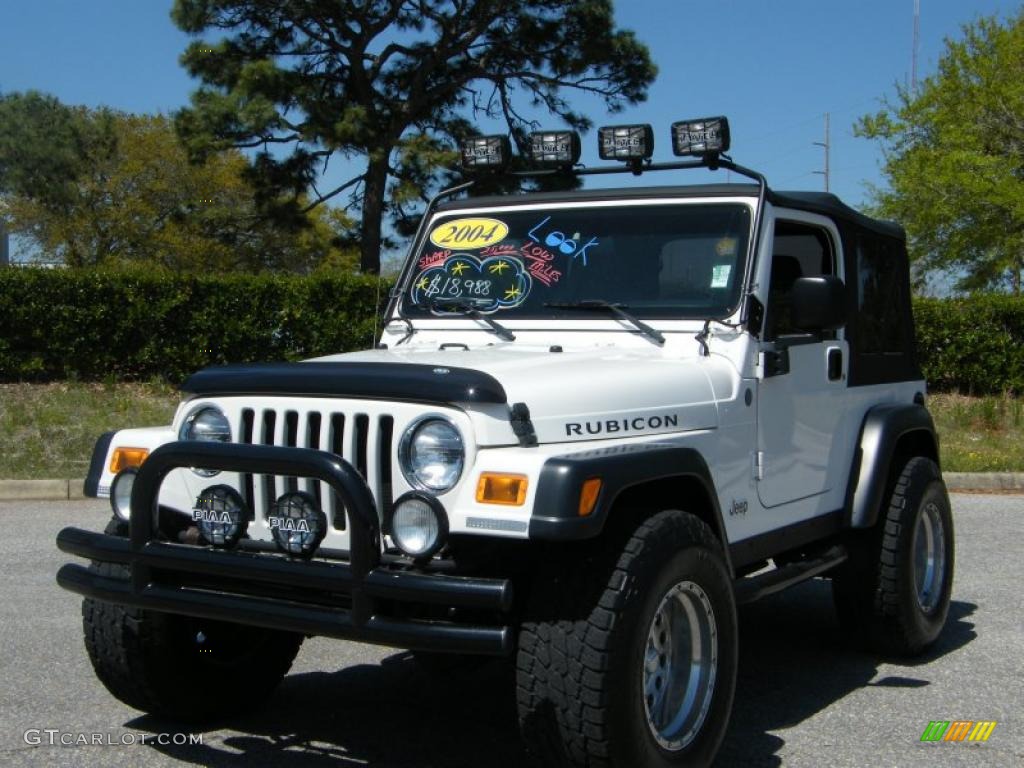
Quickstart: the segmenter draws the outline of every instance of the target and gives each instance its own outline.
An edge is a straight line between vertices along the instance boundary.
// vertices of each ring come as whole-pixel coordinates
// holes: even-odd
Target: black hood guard
[[[195,395],[288,395],[334,397],[354,397],[416,401],[442,404],[460,402],[505,404],[507,396],[500,382],[490,375],[474,369],[405,363],[371,362],[302,362],[216,366],[203,369],[189,377],[180,388],[185,392]]]

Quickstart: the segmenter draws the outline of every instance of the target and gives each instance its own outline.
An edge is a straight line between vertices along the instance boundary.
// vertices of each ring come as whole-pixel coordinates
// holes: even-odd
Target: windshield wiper
[[[561,309],[605,310],[626,321],[631,324],[647,337],[662,346],[666,341],[663,334],[627,312],[628,306],[597,299],[589,299],[572,302],[547,302],[543,305],[548,308]]]
[[[483,322],[497,335],[504,340],[513,341],[517,338],[513,333],[489,316],[481,312],[472,300],[461,298],[447,298],[427,297],[419,304],[431,310],[435,310],[468,316]]]

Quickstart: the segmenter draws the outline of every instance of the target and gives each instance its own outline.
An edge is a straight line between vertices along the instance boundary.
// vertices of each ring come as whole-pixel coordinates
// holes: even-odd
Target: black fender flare
[[[938,464],[938,441],[932,417],[923,404],[895,404],[881,404],[874,406],[867,411],[861,427],[847,490],[846,516],[845,525],[852,528],[871,528],[877,520],[891,464],[897,445],[901,439],[912,433],[920,432],[934,448],[934,458]]]
[[[83,495],[87,497],[98,497],[99,482],[104,470],[109,449],[116,431],[109,431],[101,435],[95,443],[83,489]]]
[[[703,486],[713,508],[715,532],[720,538],[728,561],[728,541],[715,486],[704,457],[694,448],[662,443],[642,443],[611,446],[551,457],[544,464],[540,473],[529,529],[530,539],[554,541],[569,541],[593,538],[601,533],[617,497],[627,489],[643,483],[670,478],[693,479]],[[579,498],[583,483],[592,477],[600,477],[602,485],[594,510],[584,518],[578,515]]]

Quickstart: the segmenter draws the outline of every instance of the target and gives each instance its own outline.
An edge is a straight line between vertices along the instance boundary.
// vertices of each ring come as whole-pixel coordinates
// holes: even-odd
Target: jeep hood
[[[300,363],[242,365],[207,368],[189,378],[181,389],[196,395],[280,394],[394,399],[443,404],[456,403],[477,411],[506,414],[513,404],[526,403],[538,442],[589,440],[714,428],[718,422],[716,401],[728,396],[736,378],[727,362],[719,358],[684,358],[671,356],[661,349],[644,350],[609,348],[553,352],[547,347],[502,344],[479,349],[391,349],[339,354]]]
[[[529,346],[517,343],[470,349],[450,348],[445,350],[417,348],[365,351],[319,359],[325,361],[376,363],[404,363],[453,372],[432,374],[435,379],[443,379],[460,370],[472,370],[493,379],[505,393],[507,404],[525,403],[540,443],[645,435],[714,428],[718,423],[717,401],[728,397],[738,378],[728,361],[717,357],[683,357],[658,347],[625,349],[616,347],[572,349],[554,353],[548,346]]]

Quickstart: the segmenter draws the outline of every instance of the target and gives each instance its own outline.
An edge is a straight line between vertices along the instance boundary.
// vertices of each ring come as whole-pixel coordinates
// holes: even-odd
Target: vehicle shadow
[[[269,704],[257,713],[225,720],[216,727],[245,734],[223,737],[211,732],[202,745],[149,745],[175,759],[211,766],[367,765],[383,768],[448,768],[477,767],[510,768],[529,764],[518,740],[510,671],[497,661],[473,672],[442,678],[423,671],[407,653],[396,653],[377,665],[361,665],[332,671],[289,675]],[[792,727],[867,684],[918,688],[929,684],[926,664],[967,644],[976,637],[970,617],[978,606],[954,601],[945,631],[934,648],[918,659],[892,661],[906,668],[906,676],[890,676],[873,682],[881,659],[850,648],[843,640],[831,604],[830,585],[818,579],[740,610],[741,640],[739,675],[733,717],[716,765],[721,768],[778,766],[783,739],[770,732]],[[145,715],[128,723],[131,728],[156,733],[194,730],[188,726]]]
[[[813,580],[743,608],[740,612],[739,674],[732,719],[716,763],[719,768],[769,768],[782,764],[777,754],[785,740],[772,733],[800,723],[853,692],[868,685],[894,687],[923,687],[929,685],[927,664],[970,643],[977,636],[970,618],[978,606],[953,600],[945,629],[935,645],[924,655],[911,659],[884,659],[854,648],[842,634],[832,604],[830,584],[824,580]],[[889,676],[873,681],[882,662],[902,667],[906,675]]]

